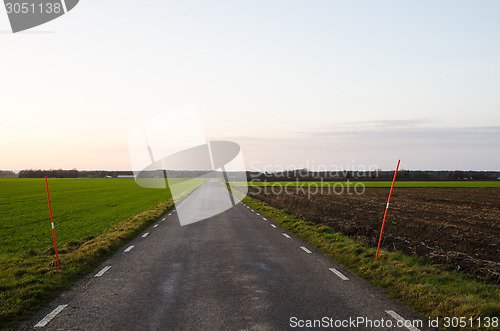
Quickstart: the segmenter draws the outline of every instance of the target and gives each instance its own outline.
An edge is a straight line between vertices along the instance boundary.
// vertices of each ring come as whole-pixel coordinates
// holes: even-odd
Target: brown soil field
[[[384,231],[382,246],[387,249],[430,259],[434,263],[461,270],[493,283],[500,283],[500,188],[395,188],[393,194]],[[308,221],[325,224],[342,233],[361,240],[373,246],[377,246],[389,191],[389,188],[367,188],[363,195],[326,193],[320,194],[311,194],[309,199],[307,192],[288,188],[288,193],[275,194],[269,188],[259,187],[251,187],[249,194],[275,207],[283,209]]]

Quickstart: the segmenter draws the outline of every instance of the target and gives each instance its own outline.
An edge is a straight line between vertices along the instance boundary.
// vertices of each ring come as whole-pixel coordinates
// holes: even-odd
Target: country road
[[[81,280],[70,290],[65,292],[30,320],[23,323],[19,329],[34,330],[286,330],[290,329],[325,330],[318,326],[306,327],[307,320],[321,319],[330,321],[331,329],[417,330],[410,327],[397,327],[398,319],[419,320],[420,316],[351,273],[337,263],[234,198],[237,205],[209,219],[181,227],[175,210],[168,212],[135,239],[127,244],[93,273]],[[220,204],[220,193],[226,190],[220,182],[211,180],[196,190],[176,208],[196,215],[201,204],[205,208]]]

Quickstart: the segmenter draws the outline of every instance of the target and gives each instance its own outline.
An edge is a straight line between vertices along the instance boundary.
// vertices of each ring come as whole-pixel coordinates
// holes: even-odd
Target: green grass
[[[301,182],[291,181],[289,182],[235,182],[234,186],[243,186],[248,184],[250,186],[271,186],[275,185],[295,187],[300,186],[306,187],[310,186],[317,187],[337,187],[339,188],[348,186],[352,187],[363,184],[366,187],[379,187],[383,188],[387,187],[391,187],[392,181],[376,181],[360,182],[356,181],[328,182]],[[469,187],[474,188],[491,187],[496,188],[500,188],[500,181],[396,181],[395,187],[413,187],[417,188],[422,187],[450,187],[465,188]]]
[[[500,317],[500,290],[498,286],[488,284],[459,272],[434,265],[424,259],[408,256],[394,252],[381,251],[378,261],[375,261],[376,248],[336,232],[328,226],[311,223],[286,212],[268,205],[254,198],[246,197],[244,202],[266,217],[325,253],[333,259],[341,263],[362,278],[383,289],[386,293],[411,307],[425,316],[433,318],[440,317],[440,322],[445,317],[465,317],[469,318]],[[486,329],[477,327],[472,329]]]
[[[61,270],[56,269],[51,224],[44,179],[0,179],[0,329],[13,327],[21,320],[28,317],[63,290],[69,288],[75,280],[89,272],[155,220],[165,211],[173,206],[170,191],[166,189],[148,189],[137,186],[133,179],[49,179],[49,183]],[[200,185],[204,180],[200,179],[193,182],[179,180],[178,184],[187,195],[191,189],[190,185]]]

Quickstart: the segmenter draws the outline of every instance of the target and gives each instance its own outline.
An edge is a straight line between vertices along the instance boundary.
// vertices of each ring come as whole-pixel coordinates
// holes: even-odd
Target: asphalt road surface
[[[421,319],[424,326],[415,325],[421,330],[427,329],[420,316],[355,276],[340,265],[256,212],[235,198],[236,206],[211,218],[181,227],[175,210],[168,212],[135,239],[126,245],[92,274],[81,280],[70,290],[65,292],[31,320],[21,325],[21,329],[38,330],[285,330],[290,329],[325,330],[324,326],[334,329],[417,330],[397,324]],[[176,208],[198,214],[201,204],[205,208],[221,204],[220,200],[227,191],[219,181],[211,180],[196,190]]]

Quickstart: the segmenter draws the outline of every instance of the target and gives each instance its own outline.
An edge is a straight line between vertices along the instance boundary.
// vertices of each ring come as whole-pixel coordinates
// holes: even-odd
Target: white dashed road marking
[[[391,310],[387,310],[386,313],[390,315],[393,318],[399,321],[401,321],[406,328],[412,331],[420,331],[420,330],[412,325],[411,326],[411,322],[405,319],[401,316],[395,312]]]
[[[165,221],[166,219],[167,218],[163,218],[162,221]]]
[[[349,278],[348,278],[339,271],[337,269],[333,268],[330,268],[328,269],[336,275],[343,280],[349,280]]]
[[[158,224],[156,224],[155,223],[154,228],[158,227]]]
[[[41,328],[44,327],[55,317],[65,308],[68,306],[67,304],[65,305],[61,305],[56,308],[39,322],[33,327],[37,328]]]
[[[144,238],[148,236],[149,234],[150,233],[146,233],[142,235],[142,238]]]
[[[125,249],[124,253],[126,253],[133,249],[134,248],[133,244],[132,246],[130,246],[126,249]]]
[[[285,233],[282,234],[282,235],[289,239],[291,239],[291,237]]]
[[[95,277],[99,277],[103,276],[105,272],[109,270],[111,267],[112,266],[107,266],[105,267],[95,275]]]
[[[306,252],[306,253],[311,254],[312,252],[305,247],[301,246],[300,248]]]
[[[272,224],[270,225],[274,228],[277,228],[276,225]]]
[[[267,221],[267,218],[263,218],[263,220]]]

